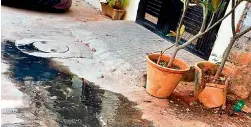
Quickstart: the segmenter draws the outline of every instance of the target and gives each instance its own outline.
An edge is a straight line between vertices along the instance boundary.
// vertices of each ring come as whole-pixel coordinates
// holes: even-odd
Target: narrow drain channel
[[[153,126],[151,122],[141,118],[142,114],[136,107],[136,103],[131,102],[126,98],[120,94],[100,89],[92,83],[71,74],[56,69],[50,66],[50,60],[43,58],[31,56],[23,53],[16,48],[14,42],[6,41],[1,43],[2,47],[2,61],[10,66],[8,75],[13,82],[15,82],[20,91],[24,92],[31,99],[31,112],[40,119],[52,119],[56,121],[59,126],[86,127],[96,127],[103,126],[122,127],[135,126],[139,127],[146,126]],[[29,45],[26,47],[22,47],[22,49],[33,50]],[[35,111],[32,110],[32,105],[35,105]],[[42,112],[36,109],[43,109]],[[35,89],[39,87],[39,90]],[[57,115],[50,115],[55,114]]]

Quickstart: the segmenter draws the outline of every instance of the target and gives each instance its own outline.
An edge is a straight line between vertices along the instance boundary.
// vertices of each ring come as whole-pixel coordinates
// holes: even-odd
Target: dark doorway
[[[175,39],[176,38],[165,36],[171,31],[169,30],[176,31],[177,26],[183,10],[183,3],[179,0],[141,0],[139,4],[139,5],[136,22],[141,25],[142,25],[160,36],[174,43]],[[217,35],[218,30],[220,25],[219,25],[213,29],[206,34],[201,38],[197,40],[192,44],[187,47],[186,49],[198,56],[204,59],[208,59],[209,57]],[[186,30],[182,37],[181,43],[187,42],[185,41],[196,34],[197,34],[200,29],[200,27],[202,23],[203,12],[201,7],[196,6],[194,7],[189,7],[184,20],[184,25],[186,26]],[[217,19],[221,18],[225,13],[229,0],[225,0],[227,3],[225,7],[226,8],[223,8],[217,13],[215,18],[213,22],[217,21]],[[208,16],[208,22],[211,18],[211,15]]]

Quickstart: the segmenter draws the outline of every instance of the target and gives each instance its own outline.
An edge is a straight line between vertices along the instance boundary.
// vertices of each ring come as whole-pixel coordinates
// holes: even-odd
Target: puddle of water
[[[50,61],[48,59],[31,56],[25,54],[20,51],[15,47],[14,43],[11,42],[1,43],[2,47],[2,59],[10,64],[11,70],[10,72],[13,78],[18,81],[23,81],[27,78],[32,78],[33,81],[39,81],[52,80],[57,74],[58,76],[58,71],[51,67],[46,64]],[[33,48],[29,45],[26,46],[28,47],[23,47],[24,50],[24,48],[28,49],[32,49]]]
[[[41,58],[27,55],[19,51],[15,46],[13,42],[6,41],[8,42],[2,42],[2,57],[4,62],[10,65],[10,77],[24,86],[24,92],[29,95],[34,104],[37,109],[42,108],[43,106],[50,110],[50,112],[56,114],[57,118],[54,119],[61,126],[71,126],[75,127],[82,126],[92,127],[101,126],[121,126],[119,127],[128,126],[153,126],[151,122],[141,119],[142,114],[139,110],[135,108],[136,103],[131,102],[126,98],[120,94],[115,93],[108,91],[99,89],[99,87],[85,80],[67,73],[59,71],[53,68],[49,64],[49,59]],[[35,86],[38,86],[44,89],[40,89],[39,92],[34,92]],[[31,47],[21,47],[24,49],[33,50]],[[17,110],[11,109],[12,112]],[[39,112],[35,115],[40,115]],[[44,116],[41,114],[40,118]]]

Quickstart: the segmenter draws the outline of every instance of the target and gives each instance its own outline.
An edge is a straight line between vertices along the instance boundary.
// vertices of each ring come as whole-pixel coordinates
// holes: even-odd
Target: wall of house
[[[126,20],[135,21],[136,19],[138,7],[138,5],[140,1],[141,0],[130,0],[129,6],[126,8],[126,12],[123,18],[123,20]],[[107,0],[83,0],[95,8],[98,8],[96,9],[101,10],[101,7],[100,2],[104,2]]]
[[[232,93],[241,99],[245,99],[246,101],[251,103],[251,76],[251,31],[249,31],[249,32],[245,34],[237,40],[236,41],[234,45],[228,58],[228,62],[233,66],[229,66],[237,71],[235,71],[235,74],[233,79],[232,77],[232,82],[229,88],[229,92]],[[246,8],[243,13],[242,17],[239,22],[238,26],[237,31],[243,31],[247,29],[247,28],[251,26],[251,3],[247,4],[246,3]]]
[[[236,41],[231,51],[229,60],[232,62],[235,62],[237,64],[246,64],[250,63],[251,65],[251,31],[249,31],[249,32],[245,34],[237,40]],[[246,5],[246,9],[245,9],[241,19],[239,22],[238,26],[237,31],[243,31],[247,29],[247,28],[251,26],[251,3],[247,4]],[[234,60],[236,61],[233,61]]]
[[[126,9],[126,13],[124,17],[124,20],[128,20],[135,21],[136,19],[138,7],[140,0],[130,0],[130,4],[129,5]]]
[[[83,0],[93,7],[99,9],[97,10],[101,10],[101,7],[100,2],[104,2],[107,0]]]
[[[251,26],[251,3],[249,3],[246,5],[246,9],[244,11],[244,16],[243,14],[244,19],[242,25],[241,30],[245,30],[247,27]]]
[[[210,56],[209,61],[215,62],[215,60],[220,61],[222,57],[224,52],[228,45],[232,36],[231,21],[231,16],[227,16],[229,17],[224,20],[223,21],[218,32],[218,36],[217,37]],[[244,10],[246,7],[246,3],[248,2],[243,2],[236,8],[235,17],[235,24],[237,27],[237,24],[240,20]],[[230,11],[231,9],[231,2],[230,2],[227,8],[227,9],[226,13]]]

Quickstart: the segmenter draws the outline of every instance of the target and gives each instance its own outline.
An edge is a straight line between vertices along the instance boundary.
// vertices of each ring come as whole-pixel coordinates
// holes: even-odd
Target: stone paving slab
[[[80,30],[77,36],[76,33],[77,38],[81,40],[85,43],[89,43],[96,40],[102,40],[105,45],[107,51],[112,53],[116,57],[124,60],[134,66],[135,69],[142,71],[146,71],[146,53],[148,53],[156,51],[172,45],[172,43],[162,38],[136,23],[131,21],[107,21],[103,22],[99,21],[97,22],[88,22],[77,27],[90,32],[89,34],[79,35],[81,32]],[[177,58],[183,59],[191,65],[195,65],[195,62],[203,60],[195,55],[185,50],[180,50],[178,53]],[[99,49],[98,42],[93,48]],[[91,36],[90,33],[94,34],[95,37],[89,37],[90,39],[86,36]],[[167,54],[171,54],[171,51],[168,51]]]

